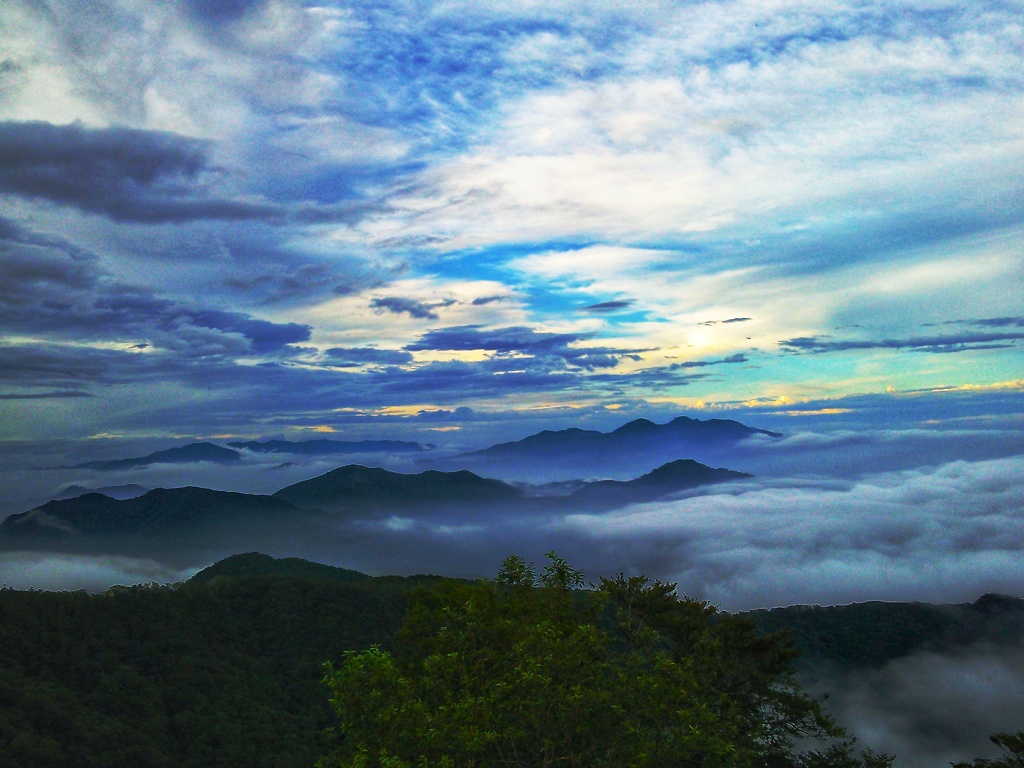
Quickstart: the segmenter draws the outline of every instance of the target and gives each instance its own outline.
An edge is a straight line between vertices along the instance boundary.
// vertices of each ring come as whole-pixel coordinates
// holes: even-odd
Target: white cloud
[[[182,581],[194,575],[198,569],[177,570],[149,559],[104,555],[94,556],[31,552],[0,553],[0,582],[16,589],[75,590],[102,591],[113,585],[129,585],[155,582],[164,583]]]
[[[569,233],[635,238],[721,230],[742,220],[749,231],[815,215],[834,216],[836,206],[867,212],[914,202],[924,188],[953,205],[966,189],[983,189],[1007,162],[1019,168],[1024,130],[1016,55],[1019,30],[976,22],[978,27],[948,39],[912,26],[905,38],[887,39],[864,33],[851,18],[835,21],[851,39],[828,39],[820,31],[834,20],[808,5],[783,3],[773,12],[761,4],[687,5],[671,35],[642,35],[620,61],[643,63],[598,81],[581,83],[568,77],[561,85],[503,104],[494,128],[468,152],[424,173],[425,191],[395,202],[433,214],[407,226],[427,226],[450,237],[452,248],[512,238],[526,226],[538,238]],[[780,51],[769,48],[785,35],[794,36]],[[729,62],[735,48],[757,53]]]
[[[654,564],[661,577],[680,582],[680,589],[734,609],[797,603],[835,604],[870,599],[943,601],[970,600],[987,591],[1015,592],[1024,577],[1021,555],[1024,545],[1024,456],[976,463],[954,462],[933,471],[925,469],[873,476],[846,487],[751,487],[742,493],[729,486],[705,496],[633,507],[604,515],[579,515],[566,518],[564,525],[601,550],[624,553],[638,564]]]

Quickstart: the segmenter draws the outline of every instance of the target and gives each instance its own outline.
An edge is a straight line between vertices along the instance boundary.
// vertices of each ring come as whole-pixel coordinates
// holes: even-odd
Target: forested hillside
[[[326,748],[320,732],[334,723],[323,678],[323,663],[379,643],[387,651],[405,613],[409,588],[437,583],[438,577],[376,577],[296,559],[277,559],[250,553],[223,560],[180,585],[119,587],[94,595],[83,593],[0,590],[0,768],[93,767],[310,768]],[[832,608],[800,607],[750,613],[764,632],[789,629],[808,664],[824,659],[850,668],[880,664],[918,649],[940,649],[977,640],[1021,645],[1024,600],[988,595],[970,606],[873,603]]]
[[[348,651],[387,641],[398,628],[405,610],[405,588],[423,580],[392,578],[378,579],[314,564],[247,556],[232,558],[184,585],[116,588],[99,595],[3,590],[0,595],[0,764],[3,768],[96,767],[311,767],[320,753],[319,733],[330,721],[321,664]],[[262,570],[275,575],[247,575]]]

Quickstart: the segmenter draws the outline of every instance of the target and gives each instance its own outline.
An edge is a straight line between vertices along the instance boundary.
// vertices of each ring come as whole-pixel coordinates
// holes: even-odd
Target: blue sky
[[[918,422],[985,418],[1019,429],[1021,410],[1024,259],[1024,29],[1020,3],[882,2],[499,3],[419,2],[29,2],[14,0],[0,8],[0,396],[1,438],[11,441],[278,435],[299,438],[313,431],[479,444],[573,423],[613,427],[628,417],[726,413],[747,421],[790,413],[824,426],[842,414],[874,418],[863,402],[912,398],[924,404]]]

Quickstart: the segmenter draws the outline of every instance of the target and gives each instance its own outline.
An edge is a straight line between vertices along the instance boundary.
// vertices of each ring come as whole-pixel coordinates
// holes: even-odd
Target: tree
[[[1014,734],[1006,733],[995,733],[988,738],[1003,750],[1003,756],[994,759],[978,758],[971,762],[956,762],[950,764],[955,768],[1024,768],[1024,731],[1019,731]]]
[[[520,556],[507,558],[496,580],[476,583],[446,582],[415,595],[392,654],[377,647],[347,655],[339,665],[328,665],[326,679],[340,724],[333,732],[336,750],[320,761],[321,768],[489,768],[493,766],[645,767],[838,766],[885,768],[891,760],[867,753],[858,759],[840,728],[822,712],[818,701],[800,691],[791,676],[792,650],[778,637],[758,637],[750,623],[723,615],[707,603],[677,596],[674,584],[620,575],[584,591],[582,574],[552,552],[539,576]],[[804,737],[832,740],[823,750],[797,755],[793,742]]]

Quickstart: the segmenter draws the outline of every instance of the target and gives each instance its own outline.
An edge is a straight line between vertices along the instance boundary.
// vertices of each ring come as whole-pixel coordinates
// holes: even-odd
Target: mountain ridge
[[[226,464],[241,461],[241,456],[238,452],[207,441],[202,441],[153,452],[144,456],[121,459],[92,461],[74,465],[70,468],[108,471],[149,466],[153,464],[209,462]]]
[[[299,455],[328,455],[370,453],[409,453],[426,452],[432,450],[433,446],[410,441],[388,440],[343,441],[328,439],[316,439],[301,441],[293,441],[273,439],[258,441],[233,441],[226,444],[233,448],[260,453],[281,453]]]

